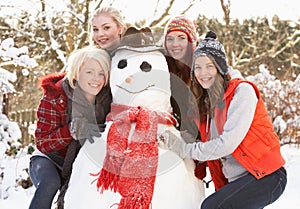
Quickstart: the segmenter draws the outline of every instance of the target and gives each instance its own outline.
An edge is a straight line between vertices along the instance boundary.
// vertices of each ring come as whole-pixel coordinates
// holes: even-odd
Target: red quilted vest
[[[230,82],[226,90],[223,100],[225,103],[225,108],[221,109],[217,108],[216,107],[214,117],[219,135],[223,132],[223,128],[227,118],[227,111],[237,86],[242,82],[246,82],[252,85],[255,90],[258,100],[254,118],[247,134],[242,142],[232,154],[240,164],[254,176],[259,179],[275,171],[285,164],[285,161],[280,152],[280,144],[279,139],[274,130],[272,122],[270,119],[258,89],[255,84],[245,80],[233,79]],[[227,184],[227,179],[223,176],[221,165],[219,160],[215,160],[211,161],[208,161],[208,166],[210,170],[213,181],[217,190],[226,184]],[[203,141],[207,141],[206,130],[206,121],[197,124]]]

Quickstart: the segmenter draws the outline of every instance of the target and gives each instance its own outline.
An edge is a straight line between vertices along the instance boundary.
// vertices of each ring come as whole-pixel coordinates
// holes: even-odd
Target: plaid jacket
[[[71,136],[69,129],[69,125],[66,121],[67,117],[67,97],[63,89],[61,84],[65,74],[58,74],[56,75],[49,75],[42,79],[41,84],[44,94],[40,101],[37,112],[37,127],[35,133],[35,142],[38,149],[45,154],[53,152],[57,152],[63,157],[65,156],[68,144],[74,139]]]

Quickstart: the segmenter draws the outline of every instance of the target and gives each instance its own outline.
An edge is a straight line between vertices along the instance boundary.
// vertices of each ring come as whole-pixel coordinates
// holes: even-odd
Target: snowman
[[[180,133],[176,128],[176,121],[171,113],[172,109],[170,103],[171,92],[170,87],[170,75],[165,57],[160,47],[156,46],[150,29],[137,29],[132,27],[127,30],[121,44],[112,54],[112,64],[110,76],[110,85],[113,97],[111,111],[107,117],[106,128],[101,137],[96,139],[92,144],[87,140],[79,152],[73,164],[73,169],[65,199],[64,208],[69,209],[126,209],[199,209],[205,196],[203,182],[194,176],[195,165],[193,160],[180,158],[176,153],[159,148],[157,140],[159,134],[168,129],[179,137]]]

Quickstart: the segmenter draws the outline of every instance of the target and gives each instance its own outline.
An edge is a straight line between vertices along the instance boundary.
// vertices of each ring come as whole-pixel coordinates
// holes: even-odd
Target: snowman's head
[[[136,28],[131,27],[126,32],[121,42],[121,45],[113,52],[112,61],[112,65],[110,77],[110,84],[114,103],[122,104],[132,106],[143,106],[156,111],[169,111],[171,107],[170,102],[171,91],[170,88],[170,76],[166,60],[161,48],[155,45],[154,42],[153,36],[150,29],[145,29],[137,30]]]

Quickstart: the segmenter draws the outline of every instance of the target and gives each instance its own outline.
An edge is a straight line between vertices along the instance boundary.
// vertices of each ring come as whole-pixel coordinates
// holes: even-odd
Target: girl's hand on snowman
[[[158,138],[159,138],[158,142],[160,148],[165,149],[172,151],[178,155],[180,157],[184,159],[187,156],[189,148],[185,142],[182,138],[177,136],[170,131],[171,130],[166,130],[166,131],[160,134]]]

